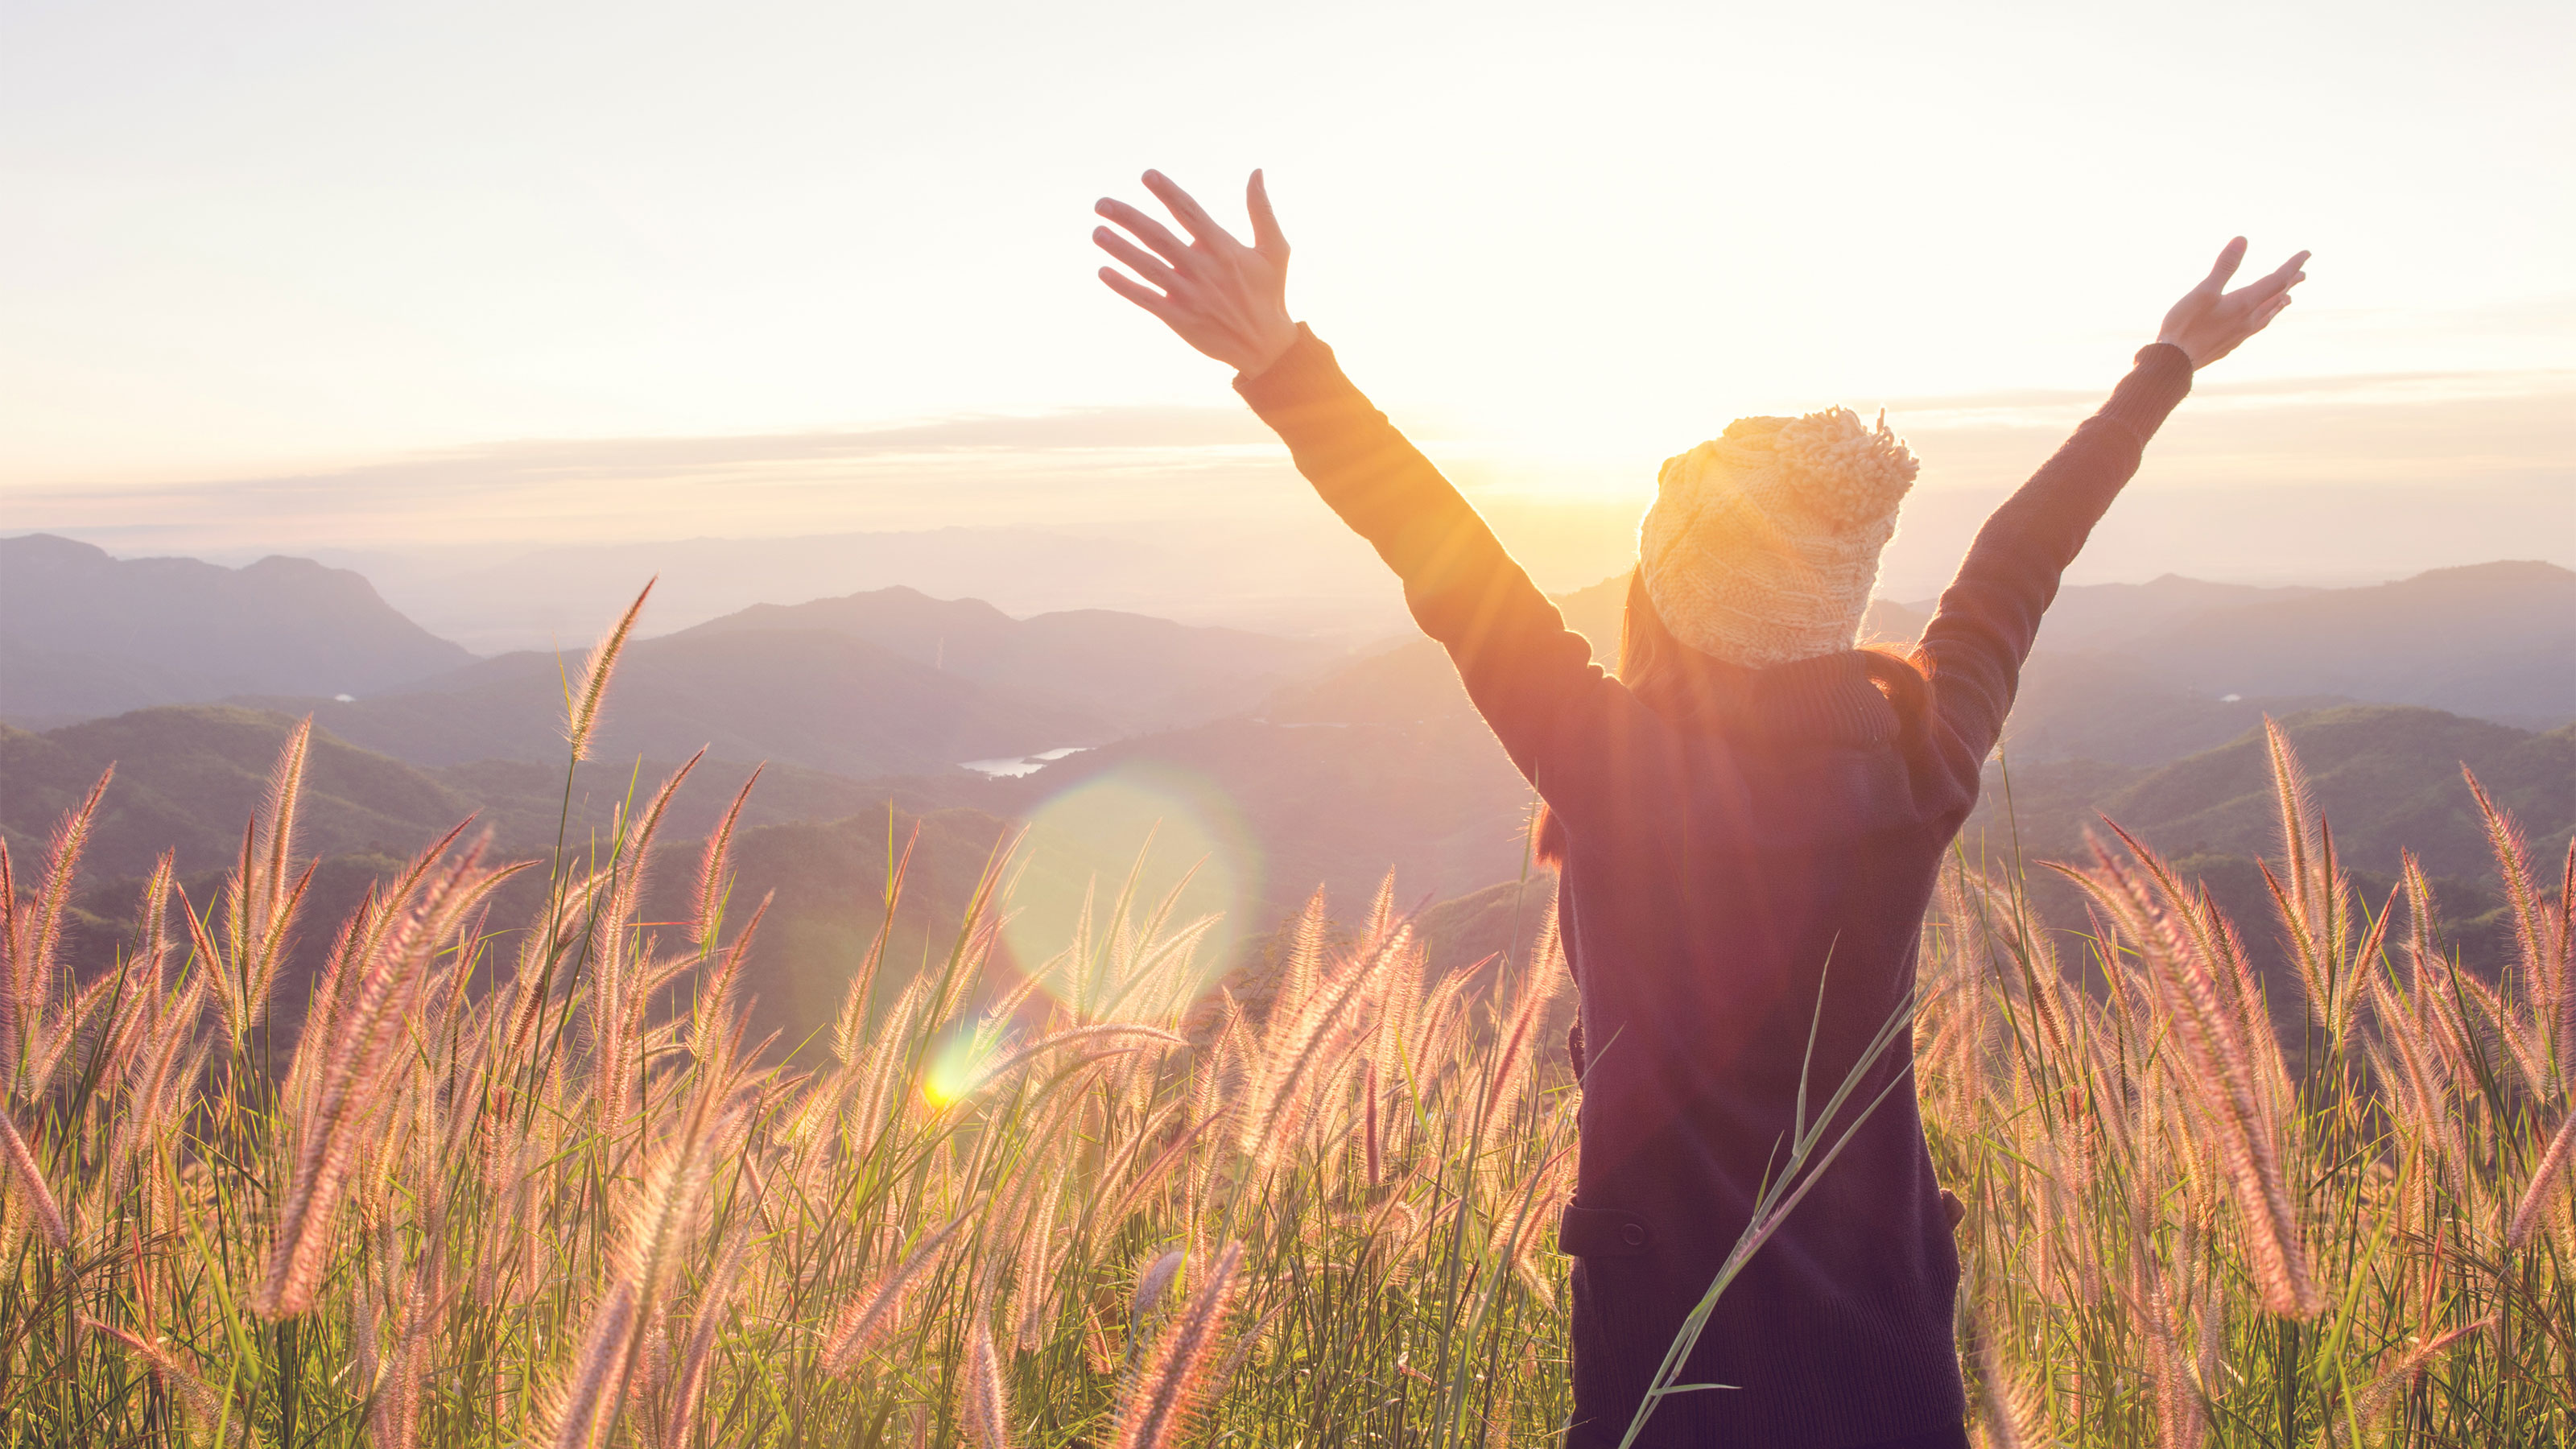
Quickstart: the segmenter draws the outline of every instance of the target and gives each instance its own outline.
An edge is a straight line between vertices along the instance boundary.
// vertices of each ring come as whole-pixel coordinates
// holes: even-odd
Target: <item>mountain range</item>
[[[602,750],[677,759],[709,744],[720,757],[766,758],[853,778],[942,774],[961,763],[1131,740],[1238,716],[1308,725],[1465,719],[1469,708],[1439,650],[1417,637],[1375,651],[1093,608],[1015,618],[987,604],[893,587],[793,605],[758,604],[630,647]],[[2005,747],[2020,763],[2079,758],[2148,766],[2229,740],[2269,715],[2352,702],[2412,703],[2537,730],[2576,718],[2576,572],[2539,562],[2496,562],[2357,589],[2259,588],[2178,578],[2064,589],[2044,624]],[[358,574],[278,557],[233,570],[188,559],[116,560],[84,543],[30,534],[0,541],[0,719],[39,727],[156,704],[228,700],[317,716],[340,737],[423,765],[553,760],[569,658],[530,650],[476,660],[396,614]],[[1569,620],[1610,661],[1626,586],[1619,577],[1560,598]],[[1864,636],[1901,644],[1918,634],[1935,603],[1877,601]]]
[[[23,723],[56,723],[164,704],[213,700],[238,695],[329,696],[368,693],[471,663],[468,651],[425,631],[389,606],[361,574],[275,555],[236,569],[184,558],[116,559],[94,546],[48,534],[0,538],[0,716]]]
[[[704,744],[722,757],[770,759],[853,778],[951,773],[962,763],[1101,744],[1140,731],[1181,727],[1239,711],[1291,676],[1340,652],[1312,643],[1097,609],[1015,619],[975,600],[943,601],[897,587],[794,606],[762,605],[627,647],[595,750],[606,757],[682,758]],[[264,708],[309,711],[341,738],[422,764],[445,765],[489,758],[544,762],[559,758],[567,674],[580,666],[550,653],[518,652],[468,664],[388,693],[352,700],[246,699]]]
[[[87,874],[107,878],[141,877],[166,850],[182,875],[226,870],[237,858],[245,822],[264,807],[267,780],[293,720],[286,715],[231,706],[172,706],[85,722],[37,734],[0,725],[0,829],[25,881],[42,860],[53,825],[113,766],[115,775],[84,851]],[[317,726],[308,760],[297,832],[300,852],[316,856],[359,854],[409,856],[469,817],[493,831],[497,850],[530,857],[553,849],[560,828],[575,846],[610,828],[621,801],[650,793],[685,757],[585,766],[568,794],[566,766],[495,760],[426,768],[353,745]],[[772,763],[745,810],[751,824],[852,815],[892,798],[910,807],[925,802],[918,792]],[[699,766],[671,804],[667,828],[675,840],[703,836],[719,818],[754,763],[712,758]]]
[[[2062,590],[2042,625],[2003,744],[2006,757],[2025,764],[2077,758],[2147,766],[2216,746],[2272,717],[2354,702],[2415,704],[2541,731],[2576,718],[2576,572],[2545,563],[2510,561],[2430,572],[2393,583],[2348,589],[2260,588],[2167,577],[2146,584],[2078,586]],[[1274,694],[1267,717],[1297,723],[1473,720],[1472,708],[1437,645],[1416,637]],[[1559,599],[1569,626],[1586,635],[1605,665],[1614,657],[1625,579],[1613,579]],[[1862,639],[1902,647],[1920,636],[1938,601],[1879,601],[1863,620]]]
[[[231,860],[291,718],[311,713],[318,729],[301,840],[317,856],[316,913],[345,912],[372,878],[473,813],[506,855],[535,856],[608,830],[618,803],[705,748],[667,830],[674,851],[706,829],[756,762],[769,762],[746,819],[743,891],[779,890],[772,1003],[824,1001],[870,935],[892,828],[937,838],[906,939],[925,950],[997,844],[1026,830],[1022,955],[1071,930],[1087,893],[1111,892],[1158,829],[1152,894],[1206,856],[1181,905],[1232,913],[1221,956],[1252,950],[1320,884],[1346,911],[1360,909],[1392,866],[1403,903],[1431,902],[1457,951],[1497,949],[1519,913],[1530,792],[1468,706],[1440,649],[1419,637],[1368,650],[1094,609],[1014,617],[983,603],[890,588],[790,606],[758,605],[628,646],[588,763],[566,784],[561,718],[576,658],[529,651],[478,660],[410,625],[356,575],[288,559],[228,570],[190,560],[118,561],[84,545],[40,537],[0,540],[10,610],[0,621],[0,711],[21,728],[0,729],[0,835],[29,874],[55,821],[112,761],[119,771],[92,842],[80,940],[107,950],[137,878],[168,848],[200,901]],[[2359,589],[2260,589],[2182,579],[2066,590],[2047,621],[1970,844],[2035,860],[2074,854],[2086,822],[2103,813],[2194,864],[2243,920],[2261,914],[2251,856],[2267,848],[2271,817],[2258,730],[2266,713],[2289,721],[2347,857],[2380,890],[2404,846],[2444,879],[2473,943],[2496,930],[2483,839],[2458,770],[2464,761],[2521,820],[2543,858],[2565,849],[2576,800],[2576,572],[2502,562]],[[1611,655],[1627,586],[1617,577],[1559,599],[1570,624]],[[1901,645],[1918,635],[1933,604],[1879,601],[1865,633]],[[1060,755],[1013,779],[959,765]]]

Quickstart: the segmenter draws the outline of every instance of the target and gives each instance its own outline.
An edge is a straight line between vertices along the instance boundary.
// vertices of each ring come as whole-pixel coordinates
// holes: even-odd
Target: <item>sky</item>
[[[2338,581],[2502,554],[2576,556],[2576,8],[2560,4],[2075,5],[1157,5],[52,3],[0,6],[0,533],[45,527],[127,551],[227,554],[1021,525],[1114,531],[1130,520],[1306,518],[1315,511],[1214,365],[1093,281],[1090,203],[1159,166],[1233,218],[1245,171],[1264,166],[1292,246],[1290,304],[1481,503],[1558,523],[1504,532],[1568,583],[1598,574],[1650,494],[1655,464],[1745,413],[1883,406],[1926,459],[1925,492],[1987,498],[2045,457],[2232,233],[2252,238],[2249,273],[2305,247],[2311,279],[2281,323],[2205,374],[2142,479],[2169,490],[2158,540],[2102,566],[2143,578],[2172,565]]]

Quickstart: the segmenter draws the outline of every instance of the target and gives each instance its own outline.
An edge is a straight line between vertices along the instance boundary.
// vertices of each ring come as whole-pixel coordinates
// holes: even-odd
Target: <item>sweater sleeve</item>
[[[1286,443],[1299,469],[1333,510],[1371,545],[1401,579],[1409,609],[1424,631],[1448,649],[1471,699],[1525,777],[1539,783],[1540,765],[1563,711],[1604,679],[1585,638],[1567,629],[1556,606],[1537,589],[1462,495],[1342,374],[1330,349],[1301,324],[1298,341],[1264,372],[1236,380],[1237,390]]]
[[[2105,404],[1984,524],[1924,634],[1923,647],[1931,666],[1936,710],[1966,748],[1969,761],[1980,764],[2000,736],[2041,619],[2092,528],[2138,468],[2147,442],[2189,389],[2192,370],[2186,353],[2160,342],[2140,350],[2132,370]]]

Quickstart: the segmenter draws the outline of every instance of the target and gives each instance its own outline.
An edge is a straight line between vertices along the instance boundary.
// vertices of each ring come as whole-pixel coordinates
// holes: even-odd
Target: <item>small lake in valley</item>
[[[1022,757],[991,759],[962,762],[962,767],[993,778],[1016,778],[1030,774],[1050,763],[1084,751],[1090,747],[1064,747]]]

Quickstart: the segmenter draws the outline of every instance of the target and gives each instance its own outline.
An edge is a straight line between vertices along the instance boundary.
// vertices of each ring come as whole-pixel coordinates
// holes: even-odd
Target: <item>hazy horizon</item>
[[[1375,611],[1391,596],[1209,364],[1093,282],[1089,202],[1158,164],[1235,216],[1243,171],[1265,165],[1296,251],[1289,298],[1551,588],[1614,572],[1659,462],[1745,413],[1882,405],[1927,463],[1882,590],[1900,598],[1938,587],[1980,508],[2046,456],[2231,232],[2252,237],[2254,264],[2314,248],[2300,307],[2201,378],[2073,578],[2352,582],[2504,556],[2576,562],[2576,221],[2564,8],[2502,3],[2457,10],[2433,33],[2396,8],[2338,8],[2331,24],[2212,6],[2129,16],[1867,6],[1828,30],[1793,17],[1630,5],[1567,20],[1540,8],[1321,8],[1297,28],[1209,13],[1111,34],[1048,7],[886,14],[792,5],[641,15],[589,5],[365,15],[302,2],[204,12],[144,3],[16,8],[0,27],[0,165],[26,224],[0,234],[0,378],[17,407],[0,440],[0,532],[55,531],[127,554],[379,556],[1013,527],[1195,556],[1247,536],[1276,546],[1256,594],[1278,606]]]
[[[597,629],[646,576],[665,575],[658,624],[672,629],[753,603],[790,603],[895,583],[989,601],[1014,614],[1097,606],[1281,632],[1359,634],[1403,628],[1400,595],[1371,552],[1322,508],[1249,412],[1227,407],[1139,407],[930,420],[896,428],[726,437],[524,441],[293,475],[107,489],[12,489],[2,528],[75,537],[122,557],[181,554],[236,565],[278,552],[356,569],[423,626],[486,653]],[[2223,582],[2346,586],[2509,557],[2576,565],[2576,486],[2561,458],[2576,457],[2576,374],[2526,373],[2484,390],[2442,375],[2249,382],[2205,377],[2068,577],[2074,583],[2141,582],[2170,573]],[[1987,510],[2044,458],[2093,400],[2086,392],[2029,390],[1887,401],[1890,419],[1926,459],[1882,568],[1879,594],[1906,601],[1937,593]],[[1545,588],[1578,589],[1627,567],[1657,457],[1532,458],[1441,433],[1432,419],[1415,429]]]

